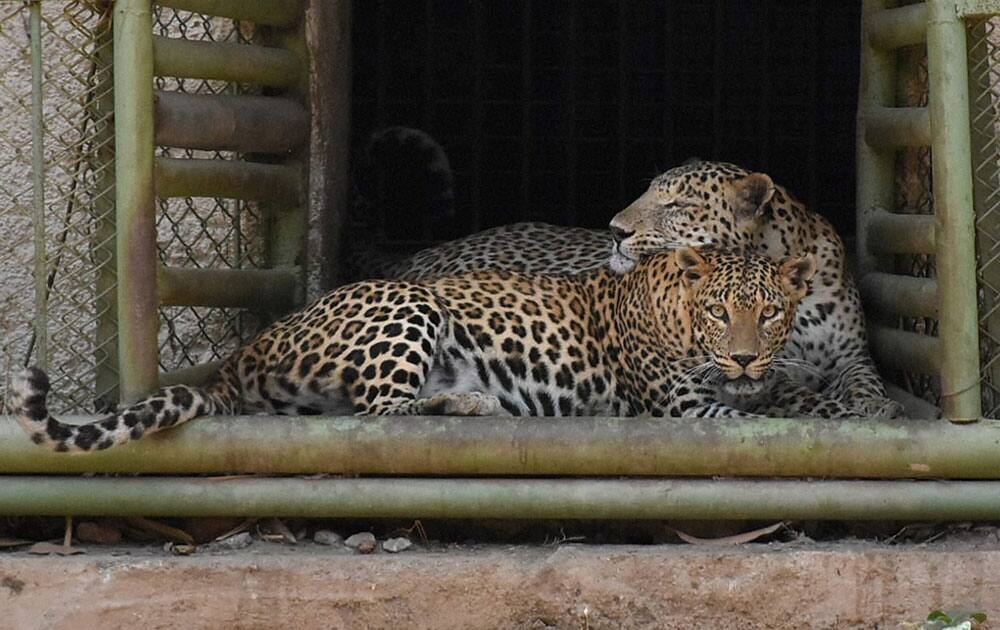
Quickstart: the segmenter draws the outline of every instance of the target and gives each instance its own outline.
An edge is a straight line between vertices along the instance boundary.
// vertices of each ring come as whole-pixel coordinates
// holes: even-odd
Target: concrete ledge
[[[123,628],[431,628],[435,629],[652,628],[890,628],[923,619],[933,608],[976,608],[1000,620],[1000,549],[951,544],[927,547],[889,547],[861,544],[813,545],[751,545],[722,549],[669,545],[655,546],[467,547],[362,556],[310,544],[292,548],[256,543],[248,549],[223,555],[168,556],[159,551],[133,550],[126,557],[92,547],[88,555],[65,558],[33,557],[23,553],[0,554],[0,629]]]

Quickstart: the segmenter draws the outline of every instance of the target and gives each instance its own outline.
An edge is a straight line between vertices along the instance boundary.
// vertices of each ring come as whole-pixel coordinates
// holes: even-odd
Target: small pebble
[[[382,547],[386,552],[395,553],[406,550],[412,546],[412,542],[408,539],[403,537],[399,537],[395,538],[391,538],[382,543]]]
[[[252,544],[253,540],[251,534],[248,532],[242,532],[217,542],[213,546],[219,549],[242,549],[247,547]]]
[[[368,554],[374,552],[379,544],[374,540],[369,540],[365,539],[357,547],[357,552],[364,554]]]
[[[344,543],[347,547],[354,548],[359,548],[363,545],[374,544],[376,541],[375,536],[370,532],[363,532],[352,535],[345,540]]]
[[[344,544],[343,537],[334,532],[327,530],[317,530],[314,534],[313,539],[315,543],[325,545],[339,545]]]

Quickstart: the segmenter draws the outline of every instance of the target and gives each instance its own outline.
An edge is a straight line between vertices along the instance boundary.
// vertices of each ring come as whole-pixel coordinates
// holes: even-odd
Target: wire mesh
[[[172,198],[159,200],[157,225],[161,262],[169,266],[196,268],[264,267],[263,241],[259,238],[260,216],[256,204],[238,200],[215,198]],[[252,314],[234,309],[195,307],[169,307],[161,309],[161,324],[159,342],[161,369],[170,370],[223,358],[250,335],[260,322]],[[154,34],[181,38],[191,40],[251,44],[255,34],[252,25],[186,11],[157,7],[154,18]],[[259,91],[254,87],[218,81],[157,77],[155,89],[194,94],[245,94]],[[232,152],[213,152],[162,148],[157,153],[162,157],[234,160],[242,157]]]
[[[95,340],[98,319],[115,308],[107,293],[98,289],[97,273],[115,262],[106,237],[113,212],[113,163],[109,161],[111,112],[106,106],[111,88],[109,2],[80,0],[39,2],[43,78],[41,93],[33,94],[29,2],[0,2],[0,226],[6,242],[0,253],[0,333],[0,357],[5,382],[13,370],[30,363],[47,363],[53,383],[52,405],[58,409],[90,409],[104,392],[95,390],[95,369],[114,351],[113,338],[98,346]],[[33,205],[38,198],[33,193],[32,139],[43,139],[43,174],[45,242],[38,245],[34,239]],[[39,356],[39,342],[32,327],[37,317],[32,299],[37,290],[47,294],[47,356]],[[44,280],[38,287],[31,274],[37,256],[45,261]],[[42,98],[42,126],[34,129],[31,110],[35,98]]]
[[[974,198],[976,217],[978,292],[980,327],[980,356],[984,414],[990,417],[1000,417],[1000,143],[997,136],[1000,131],[1000,17],[988,17],[968,22],[969,72],[973,158]]]

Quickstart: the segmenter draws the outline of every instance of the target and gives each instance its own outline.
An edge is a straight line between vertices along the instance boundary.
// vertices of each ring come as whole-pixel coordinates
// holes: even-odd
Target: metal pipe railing
[[[156,144],[171,147],[211,150],[228,150],[249,153],[264,153],[285,154],[302,147],[309,139],[309,112],[292,98],[242,95],[213,95],[158,92],[155,99],[156,129]]]
[[[154,152],[153,80],[152,23],[151,0],[117,0],[114,7],[113,21],[114,43],[115,167],[116,176],[117,274],[120,382],[122,399],[132,400],[147,393],[157,386],[159,313],[156,281],[157,255],[153,166]]]
[[[288,87],[298,84],[302,72],[300,60],[294,53],[281,48],[252,45],[197,41],[158,36],[154,38],[154,71],[159,76],[179,77],[254,84],[275,87]]]
[[[922,278],[879,272],[872,272],[861,278],[859,285],[864,302],[872,308],[870,313],[875,314],[933,318],[937,316],[939,291],[936,279]]]
[[[286,312],[298,304],[299,281],[296,268],[268,269],[192,269],[161,267],[158,279],[160,301],[163,306],[206,306],[250,309],[259,312]]]
[[[933,215],[917,215],[897,214],[878,209],[870,213],[866,240],[867,250],[876,254],[934,254],[936,250],[935,220]]]
[[[448,476],[708,476],[775,477],[1000,479],[1000,423],[994,420],[958,426],[944,421],[915,421],[687,418],[336,417],[253,416],[205,418],[126,446],[81,456],[54,453],[33,444],[14,421],[0,422],[0,474],[126,473],[181,474],[248,473],[278,475],[311,473]]]
[[[1000,520],[1000,481],[812,481],[808,480],[530,479],[250,479],[10,477],[0,484],[0,515],[161,516],[244,516],[399,518],[679,519],[970,520]]]
[[[927,19],[928,13],[926,3],[917,3],[898,7],[885,9],[869,16],[867,24],[868,40],[872,46],[881,50],[889,51],[903,47],[923,43],[926,39]]]
[[[929,17],[927,30],[929,106],[931,116],[933,168],[932,175],[938,249],[936,263],[940,299],[938,323],[938,333],[941,340],[939,356],[942,410],[946,416],[956,419],[971,419],[981,416],[981,395],[979,365],[979,339],[977,301],[975,214],[972,196],[973,192],[966,31],[964,23],[956,14],[954,0],[928,0]]]
[[[286,203],[301,203],[304,199],[301,169],[281,164],[269,164],[235,160],[189,159],[158,157],[155,162],[155,177],[157,194],[159,198],[180,197],[220,197],[230,199],[280,201]]]
[[[876,324],[868,327],[871,348],[876,357],[884,364],[896,369],[931,375],[937,374],[940,369],[941,342],[940,338]]]
[[[931,136],[929,114],[926,107],[893,107],[871,106],[865,117],[865,141],[878,149],[891,149],[912,146],[926,146],[930,144]]]

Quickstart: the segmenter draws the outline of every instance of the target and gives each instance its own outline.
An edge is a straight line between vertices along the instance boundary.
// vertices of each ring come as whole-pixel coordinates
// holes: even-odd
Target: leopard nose
[[[732,359],[743,368],[746,368],[758,358],[758,354],[733,354]]]
[[[613,239],[616,243],[620,243],[635,233],[634,230],[626,230],[621,228],[614,225],[610,225],[609,228]]]

